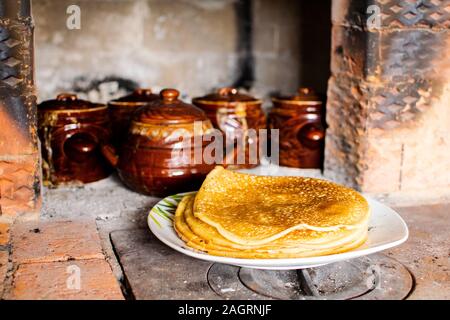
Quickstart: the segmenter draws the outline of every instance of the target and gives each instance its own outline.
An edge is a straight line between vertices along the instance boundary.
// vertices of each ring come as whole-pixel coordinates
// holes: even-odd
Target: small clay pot
[[[55,186],[63,184],[80,184],[92,182],[105,178],[112,172],[112,168],[103,156],[101,150],[101,146],[109,144],[111,135],[106,105],[92,103],[79,99],[73,94],[59,94],[56,99],[42,102],[38,107],[38,132],[42,145],[42,150],[44,185]]]
[[[193,99],[193,104],[204,110],[214,127],[221,130],[225,136],[224,165],[231,169],[248,168],[256,167],[260,163],[259,150],[259,129],[266,129],[266,118],[261,107],[262,101],[251,96],[241,93],[235,88],[230,88],[226,87],[218,90],[217,92]],[[245,163],[239,163],[237,148],[238,144],[245,148]],[[256,137],[249,138],[248,129],[255,129],[257,134]],[[228,144],[232,144],[236,146],[227,150],[234,150],[226,154],[226,148]],[[250,153],[250,148],[256,151],[251,157]]]
[[[163,89],[160,94],[160,99],[138,110],[134,115],[130,125],[127,141],[122,146],[118,156],[113,148],[107,147],[103,148],[104,153],[117,168],[118,173],[123,182],[132,190],[149,195],[161,197],[181,192],[198,190],[206,175],[214,168],[214,164],[205,164],[203,160],[196,163],[192,160],[196,151],[203,155],[203,149],[209,142],[202,137],[214,129],[203,111],[178,99],[180,93],[174,89]],[[193,129],[196,123],[197,128]]]
[[[140,88],[135,90],[134,92],[118,99],[112,100],[108,102],[108,110],[111,123],[112,135],[112,142],[115,147],[119,148],[122,143],[126,140],[130,123],[133,115],[135,111],[151,102],[159,99],[159,95],[152,93],[151,89]]]
[[[270,129],[279,129],[279,159],[280,165],[284,166],[300,168],[322,168],[323,163],[323,159],[325,132],[325,124],[323,118],[323,102],[319,95],[318,96],[312,88],[300,88],[296,94],[292,96],[281,96],[272,99],[273,103],[273,108],[269,115],[269,123]]]

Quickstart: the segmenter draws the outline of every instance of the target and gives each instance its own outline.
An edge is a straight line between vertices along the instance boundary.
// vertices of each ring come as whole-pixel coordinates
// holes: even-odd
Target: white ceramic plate
[[[403,220],[395,211],[379,202],[366,196],[365,197],[369,203],[371,211],[371,217],[369,223],[369,230],[368,239],[365,244],[358,248],[344,253],[323,256],[303,258],[277,259],[245,259],[215,256],[192,249],[186,245],[184,241],[179,238],[173,226],[173,219],[176,208],[183,195],[190,193],[185,193],[167,197],[160,201],[153,207],[148,216],[148,225],[155,236],[161,241],[170,247],[189,256],[203,260],[239,266],[248,268],[280,270],[297,269],[309,268],[368,255],[390,248],[400,245],[408,239],[408,229],[406,224]]]

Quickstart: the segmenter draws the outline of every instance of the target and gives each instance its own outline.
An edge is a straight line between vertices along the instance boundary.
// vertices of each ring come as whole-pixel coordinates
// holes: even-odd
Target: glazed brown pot
[[[160,99],[140,109],[134,115],[129,130],[127,141],[122,145],[118,158],[111,146],[103,149],[104,153],[117,168],[118,173],[123,182],[132,190],[149,195],[161,197],[180,192],[197,190],[206,176],[213,168],[215,164],[206,164],[202,161],[197,164],[193,162],[193,156],[196,151],[203,153],[203,148],[208,144],[207,140],[203,141],[202,137],[210,132],[213,128],[211,123],[203,111],[178,99],[179,93],[176,89],[163,89],[160,94]],[[198,124],[197,131],[194,131],[194,123]]]
[[[300,88],[297,94],[290,96],[284,96],[273,98],[273,108],[269,115],[269,123],[270,129],[279,129],[279,159],[280,165],[284,166],[300,168],[322,168],[323,162],[324,143],[325,133],[325,124],[323,120],[323,103],[320,97],[310,88]]]
[[[231,153],[227,154],[225,149],[224,154],[226,158],[224,161],[224,165],[232,169],[256,167],[260,163],[259,154],[259,138],[260,140],[259,129],[266,129],[266,118],[261,108],[262,101],[251,96],[240,93],[236,88],[220,88],[217,92],[193,99],[193,104],[205,111],[215,128],[219,129],[224,133],[226,144],[241,144],[245,150],[245,163],[239,164],[238,161],[237,148]],[[257,131],[257,136],[253,139],[249,138],[247,133],[249,128]],[[249,152],[250,148],[255,148],[256,157],[251,158]]]
[[[159,95],[152,93],[151,89],[140,88],[135,90],[134,92],[118,99],[112,100],[108,102],[108,110],[111,123],[112,135],[112,142],[115,147],[119,148],[126,138],[131,120],[134,113],[137,110],[141,107],[145,106],[149,103],[159,99]]]
[[[96,104],[78,99],[76,95],[70,94],[60,94],[56,99],[42,102],[38,107],[38,131],[42,146],[44,185],[53,186],[64,184],[79,184],[93,182],[105,178],[111,173],[112,169],[102,154],[101,146],[110,143],[110,130],[106,105]]]

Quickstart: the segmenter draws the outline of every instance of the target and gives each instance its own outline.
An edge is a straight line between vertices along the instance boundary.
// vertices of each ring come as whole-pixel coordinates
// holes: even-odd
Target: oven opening
[[[449,298],[443,287],[448,244],[445,215],[450,201],[449,123],[450,61],[446,54],[450,46],[450,6],[448,1],[299,0],[125,0],[1,0],[0,5],[0,299],[283,299],[287,300]],[[345,228],[319,224],[351,211],[349,207],[366,218]],[[233,217],[233,232],[223,226],[229,220],[199,211],[202,204]],[[298,205],[306,215],[316,210],[308,224],[293,208]],[[315,242],[312,237],[334,231],[329,241]],[[293,233],[297,246],[283,238]],[[202,189],[203,203],[192,193]],[[248,234],[232,233],[245,225]],[[254,212],[254,219],[245,219],[246,212]],[[268,238],[256,239],[264,230]],[[211,189],[204,188],[204,180],[212,185]],[[280,231],[271,235],[268,226]],[[288,258],[304,258],[292,263]],[[241,216],[229,211],[232,206]]]

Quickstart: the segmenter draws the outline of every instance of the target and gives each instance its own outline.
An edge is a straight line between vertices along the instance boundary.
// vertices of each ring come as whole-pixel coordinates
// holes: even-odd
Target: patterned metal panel
[[[415,28],[420,27],[433,27],[450,28],[450,0],[379,0],[374,3],[380,5],[381,11],[382,25],[391,28],[400,28],[411,27]]]
[[[398,28],[402,29],[409,28],[421,28],[446,29],[450,28],[450,0],[334,0],[333,17],[334,23],[339,25],[356,26],[367,29],[367,22],[370,17],[374,17],[374,15],[379,14],[381,25],[378,27],[385,28]],[[369,6],[376,6],[379,8],[373,7]]]

